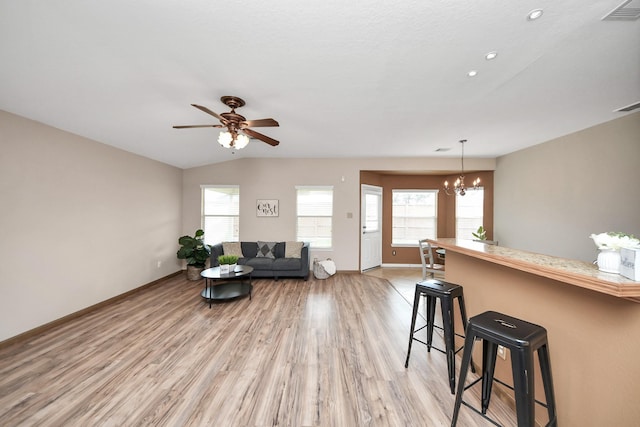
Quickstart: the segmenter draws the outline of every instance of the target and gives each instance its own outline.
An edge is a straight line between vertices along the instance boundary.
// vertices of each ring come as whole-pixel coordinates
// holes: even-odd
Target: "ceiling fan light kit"
[[[468,188],[465,186],[464,179],[465,179],[464,172],[464,143],[468,140],[459,140],[462,146],[461,165],[461,171],[459,176],[454,183],[452,188],[450,187],[448,182],[446,179],[443,186],[444,191],[448,195],[457,195],[464,196]],[[471,187],[475,190],[479,189],[480,182],[480,178],[476,178],[473,182]]]
[[[226,148],[235,149],[241,149],[247,146],[249,142],[249,136],[258,139],[272,146],[277,146],[280,142],[251,129],[251,127],[278,127],[279,123],[275,120],[271,118],[255,120],[248,120],[243,116],[235,112],[235,109],[245,105],[245,101],[240,98],[233,96],[222,96],[220,100],[232,110],[229,112],[218,114],[210,110],[206,107],[195,104],[190,104],[194,107],[218,119],[221,124],[211,125],[188,125],[172,126],[177,129],[209,127],[222,128],[226,128],[226,130],[221,131],[218,138],[218,143]]]
[[[247,146],[249,142],[249,138],[245,135],[241,134],[232,135],[231,132],[223,131],[219,133],[218,142],[219,144],[226,148],[230,148],[241,149]]]

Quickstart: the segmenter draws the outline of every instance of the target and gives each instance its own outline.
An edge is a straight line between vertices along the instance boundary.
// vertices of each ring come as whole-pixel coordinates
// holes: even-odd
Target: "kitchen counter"
[[[633,281],[618,274],[600,272],[594,264],[568,259],[518,250],[499,246],[489,245],[476,241],[448,238],[430,240],[431,243],[445,249],[516,269],[522,271],[556,280],[570,285],[577,286],[617,297],[624,298],[640,303],[640,282]]]

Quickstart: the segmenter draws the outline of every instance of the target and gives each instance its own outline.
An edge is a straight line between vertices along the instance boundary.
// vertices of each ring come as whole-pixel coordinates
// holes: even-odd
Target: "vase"
[[[610,273],[619,273],[620,266],[621,260],[620,251],[611,249],[602,249],[599,253],[597,259],[597,264],[600,271]]]

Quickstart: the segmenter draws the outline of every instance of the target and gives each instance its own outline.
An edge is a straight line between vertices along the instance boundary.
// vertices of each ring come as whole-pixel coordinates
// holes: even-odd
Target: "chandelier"
[[[466,194],[467,188],[464,182],[465,177],[464,174],[464,143],[468,140],[462,140],[458,141],[462,144],[461,167],[461,172],[459,176],[454,183],[452,188],[450,187],[448,181],[445,180],[444,185],[444,190],[447,195],[458,195],[463,196]],[[480,178],[476,178],[472,184],[472,189],[478,189],[480,182]]]
[[[219,144],[226,148],[241,149],[247,146],[249,139],[246,135],[237,133],[237,132],[222,131],[219,135],[218,140]]]

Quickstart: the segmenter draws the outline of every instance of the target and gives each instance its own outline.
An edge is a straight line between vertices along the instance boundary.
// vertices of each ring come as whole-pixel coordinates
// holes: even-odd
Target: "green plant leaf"
[[[204,267],[207,259],[210,257],[211,250],[211,246],[203,244],[204,232],[200,229],[195,232],[195,237],[187,236],[183,236],[178,239],[178,242],[181,246],[177,252],[177,257],[180,259],[185,259],[188,265],[199,267]]]

